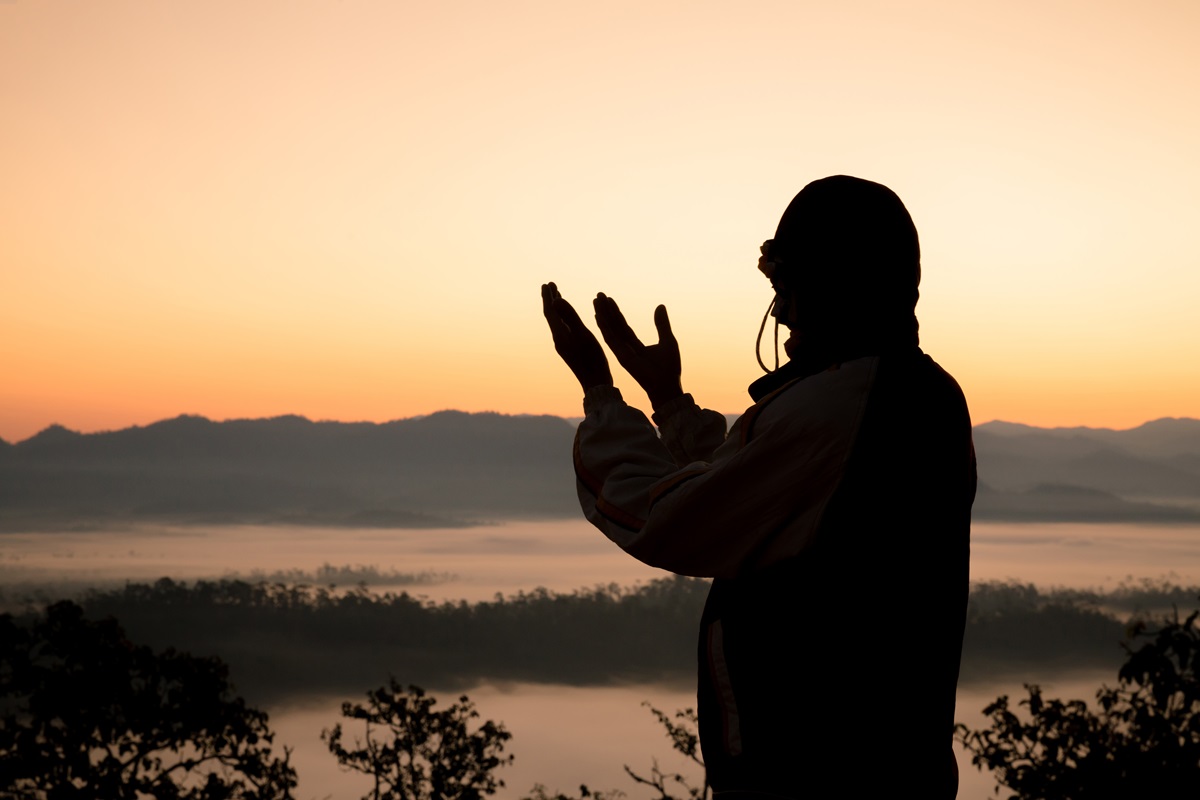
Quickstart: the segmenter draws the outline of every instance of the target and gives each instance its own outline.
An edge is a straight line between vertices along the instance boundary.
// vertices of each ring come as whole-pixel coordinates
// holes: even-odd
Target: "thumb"
[[[665,305],[660,305],[656,307],[654,314],[654,321],[659,337],[659,341],[663,343],[669,342],[673,343],[675,338],[671,329],[670,323]]]

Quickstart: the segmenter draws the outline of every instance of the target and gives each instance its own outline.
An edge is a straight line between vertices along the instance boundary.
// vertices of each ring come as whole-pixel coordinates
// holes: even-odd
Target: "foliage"
[[[81,602],[92,616],[115,615],[139,641],[221,654],[239,678],[239,687],[259,703],[294,695],[338,693],[343,697],[357,696],[361,688],[376,686],[391,665],[402,664],[412,683],[440,689],[473,685],[482,679],[587,684],[622,682],[690,681],[694,674],[695,627],[708,591],[707,581],[680,578],[655,581],[632,589],[611,585],[565,593],[541,589],[481,602],[432,602],[406,592],[374,593],[361,588],[333,591],[325,587],[258,583],[235,580],[184,582],[167,580],[90,593]]]
[[[676,711],[673,717],[648,703],[644,702],[665,730],[674,750],[680,753],[699,766],[704,775],[705,765],[700,751],[698,729],[698,718],[696,712],[690,708]],[[649,778],[636,773],[627,765],[623,766],[626,772],[637,783],[649,786],[658,792],[658,800],[682,800],[671,791],[682,789],[686,800],[708,800],[711,790],[706,777],[700,786],[695,786],[681,773],[667,773],[662,771],[657,760],[653,760]]]
[[[434,603],[412,593],[235,580],[185,582],[169,580],[90,592],[80,601],[90,617],[116,616],[132,639],[159,648],[174,646],[193,652],[219,653],[238,678],[239,690],[256,704],[271,703],[291,697],[318,694],[356,695],[362,687],[375,686],[387,669],[403,663],[406,678],[428,688],[459,689],[485,681],[555,682],[576,685],[671,683],[680,686],[694,683],[696,627],[709,587],[704,580],[675,577],[635,587],[604,586],[570,592],[531,591],[482,602]],[[1055,670],[1089,668],[1115,672],[1124,659],[1119,643],[1129,611],[1167,609],[1185,588],[1162,581],[1102,591],[1047,589],[1013,583],[975,584],[971,590],[960,683],[1020,678]],[[836,646],[836,624],[815,633],[814,646]],[[866,584],[845,589],[856,596],[876,590]]]
[[[200,658],[170,650],[157,654],[148,647],[131,644],[115,620],[88,621],[78,605],[65,601],[52,605],[27,628],[9,615],[0,616],[0,797],[42,798],[46,800],[147,798],[159,800],[263,800],[290,797],[297,780],[285,750],[283,758],[273,756],[266,715],[232,696],[225,665],[216,658]]]
[[[969,599],[964,637],[960,681],[969,682],[985,675],[1042,673],[1049,667],[1077,669],[1083,666],[1115,670],[1121,663],[1120,641],[1123,630],[1122,622],[1099,608],[1105,596],[1064,589],[1041,589],[1030,584],[987,582],[972,585]]]
[[[559,792],[550,793],[544,785],[539,783],[534,785],[529,794],[521,800],[590,800],[617,800],[624,795],[618,789],[605,792],[591,790],[585,785],[580,785],[580,792],[578,797]]]
[[[1128,658],[1119,671],[1117,688],[1100,687],[1095,710],[1082,700],[1045,699],[1037,685],[1025,685],[1030,697],[1018,703],[1028,709],[1028,722],[1010,709],[1008,696],[1002,696],[983,710],[990,717],[991,727],[977,730],[956,726],[956,737],[972,755],[972,764],[992,770],[1000,784],[1014,791],[1013,800],[1071,800],[1075,798],[1110,798],[1200,796],[1200,630],[1197,610],[1181,622],[1177,611],[1154,631],[1140,622],[1131,633],[1153,639],[1135,650],[1124,644]]]
[[[691,708],[677,710],[672,716],[646,702],[642,702],[643,706],[649,709],[662,726],[671,742],[673,749],[700,767],[701,775],[706,775],[700,749],[697,713]],[[636,783],[650,787],[657,792],[656,800],[710,800],[711,789],[705,778],[699,786],[694,785],[689,777],[677,772],[664,772],[654,758],[649,776],[640,775],[626,764],[623,769]],[[542,784],[536,784],[525,800],[617,800],[625,795],[620,789],[601,792],[591,790],[585,785],[581,785],[579,796],[574,796],[558,791],[550,794]],[[682,795],[672,794],[682,789]]]
[[[392,677],[387,685],[367,692],[368,704],[342,703],[342,716],[364,722],[364,740],[355,739],[353,750],[345,747],[341,723],[322,732],[322,739],[343,766],[375,777],[372,800],[478,800],[505,785],[491,774],[496,768],[511,763],[514,756],[502,756],[504,745],[512,736],[501,725],[488,720],[473,731],[469,730],[470,722],[480,716],[466,695],[444,709],[435,711],[436,700],[419,687],[410,685],[407,691]]]

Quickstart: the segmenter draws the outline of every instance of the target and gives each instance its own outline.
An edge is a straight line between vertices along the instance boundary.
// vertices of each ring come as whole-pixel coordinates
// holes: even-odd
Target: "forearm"
[[[719,577],[734,576],[796,555],[811,546],[826,504],[840,481],[853,444],[873,374],[873,365],[865,362],[814,377],[755,406],[710,457],[680,466],[642,413],[625,405],[615,388],[590,390],[584,404],[587,414],[577,433],[574,458],[581,504],[589,520],[626,551],[647,564],[683,574]]]
[[[718,412],[700,408],[690,394],[682,394],[671,402],[656,406],[653,420],[658,427],[664,444],[672,456],[677,466],[681,467],[697,461],[711,461],[716,450],[725,441],[727,426],[725,417]]]
[[[643,414],[625,404],[615,388],[590,390],[585,399],[586,415],[577,432],[574,457],[579,498],[586,517],[622,549],[647,564],[683,574],[712,577],[735,575],[756,556],[764,540],[781,526],[796,492],[788,492],[788,472],[763,468],[777,461],[782,442],[768,437],[747,449],[741,439],[727,441],[712,454],[713,462],[699,460],[680,466]],[[824,488],[810,482],[807,488],[821,493]],[[696,418],[705,414],[692,404]]]
[[[574,449],[574,463],[581,505],[587,517],[622,548],[644,524],[649,512],[649,490],[652,485],[677,469],[673,458],[644,414],[624,403],[619,391],[613,387],[593,387],[584,396],[585,417],[577,430]]]

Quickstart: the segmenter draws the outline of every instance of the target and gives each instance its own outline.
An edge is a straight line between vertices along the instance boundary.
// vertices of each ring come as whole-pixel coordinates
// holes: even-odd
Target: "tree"
[[[698,787],[681,773],[668,773],[661,770],[656,759],[652,761],[650,776],[646,777],[634,772],[628,765],[624,765],[625,772],[637,783],[649,786],[659,793],[658,800],[681,800],[671,793],[675,786],[686,792],[683,796],[687,800],[708,800],[711,794],[699,745],[697,712],[690,708],[678,710],[671,716],[647,702],[643,702],[663,727],[674,749],[700,767],[705,778]]]
[[[580,793],[578,797],[558,791],[551,793],[544,784],[537,783],[533,786],[530,793],[521,800],[617,800],[624,797],[624,793],[618,790],[606,791],[591,791],[586,785],[579,785]]]
[[[225,665],[217,658],[201,658],[170,650],[160,653],[131,643],[115,620],[88,621],[78,605],[65,600],[50,606],[27,627],[7,614],[0,617],[0,797],[40,798],[46,800],[152,798],[156,800],[277,800],[290,797],[297,780],[285,750],[282,758],[273,756],[267,715],[232,694]]]
[[[472,731],[469,724],[480,716],[467,696],[460,696],[457,702],[441,710],[433,709],[437,702],[419,687],[410,685],[407,691],[392,677],[386,686],[367,692],[368,704],[342,703],[342,717],[364,722],[364,739],[355,739],[353,750],[344,746],[342,724],[322,731],[321,737],[342,766],[374,777],[374,790],[364,800],[477,800],[505,785],[491,774],[497,768],[512,762],[513,756],[502,756],[504,745],[512,736],[501,725],[489,720]]]
[[[639,774],[627,765],[623,765],[625,771],[636,783],[649,786],[659,794],[653,800],[709,800],[711,793],[704,768],[698,733],[698,718],[694,709],[686,708],[669,715],[647,702],[643,702],[664,729],[671,742],[673,749],[700,767],[704,779],[696,786],[688,776],[678,772],[665,772],[660,768],[657,759],[653,759],[649,777]],[[625,795],[621,790],[597,791],[591,790],[585,785],[580,785],[580,795],[576,796],[557,791],[551,794],[543,784],[536,784],[530,793],[522,800],[617,800]],[[684,790],[682,795],[672,794],[680,789]]]
[[[1197,610],[1181,622],[1177,611],[1154,630],[1142,622],[1134,626],[1132,635],[1152,638],[1135,651],[1126,644],[1127,661],[1119,670],[1117,688],[1102,686],[1097,692],[1095,710],[1082,700],[1045,699],[1038,685],[1025,685],[1029,698],[1018,703],[1028,709],[1028,722],[1010,709],[1008,696],[1002,696],[983,710],[990,717],[991,727],[973,731],[959,724],[955,736],[972,754],[972,764],[993,770],[999,783],[1015,792],[1010,800],[1071,800],[1075,798],[1200,797],[1200,630]]]

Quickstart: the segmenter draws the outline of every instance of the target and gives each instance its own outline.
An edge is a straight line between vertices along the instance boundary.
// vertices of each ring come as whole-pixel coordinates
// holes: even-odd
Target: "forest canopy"
[[[459,689],[487,680],[596,685],[637,682],[693,685],[696,626],[709,587],[705,580],[678,577],[657,580],[637,587],[604,586],[564,593],[536,590],[478,603],[429,601],[405,592],[372,593],[364,584],[345,590],[325,586],[234,580],[183,582],[168,579],[85,593],[78,600],[90,618],[116,617],[135,640],[203,655],[218,655],[230,666],[241,693],[259,704],[312,693],[353,693],[396,673],[434,690]],[[1126,628],[1132,616],[1192,604],[1200,589],[1146,581],[1105,592],[1039,588],[1018,583],[985,583],[972,587],[963,657],[962,681],[1035,679],[1049,670],[1115,669],[1122,661]]]

